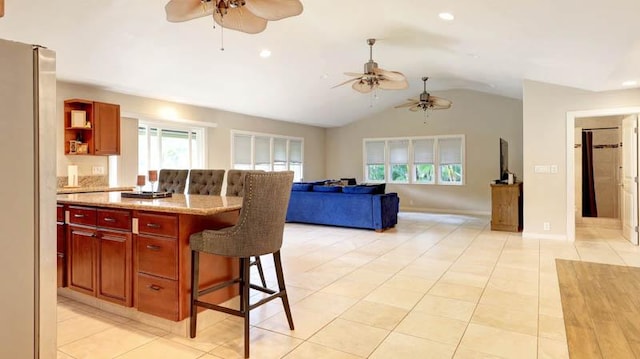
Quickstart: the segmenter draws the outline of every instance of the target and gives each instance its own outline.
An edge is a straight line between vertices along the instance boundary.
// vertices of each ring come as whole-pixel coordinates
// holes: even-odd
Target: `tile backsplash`
[[[94,175],[90,176],[78,176],[78,187],[105,187],[109,185],[108,180],[108,176],[102,176],[104,175],[96,176]],[[57,188],[62,188],[68,184],[68,176],[57,176]]]

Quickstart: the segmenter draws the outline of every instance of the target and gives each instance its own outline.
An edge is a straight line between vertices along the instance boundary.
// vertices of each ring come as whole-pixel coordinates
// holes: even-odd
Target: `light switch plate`
[[[104,166],[93,166],[92,169],[92,174],[95,175],[104,175],[105,173]]]
[[[550,166],[548,165],[535,165],[534,169],[534,173],[550,173]]]

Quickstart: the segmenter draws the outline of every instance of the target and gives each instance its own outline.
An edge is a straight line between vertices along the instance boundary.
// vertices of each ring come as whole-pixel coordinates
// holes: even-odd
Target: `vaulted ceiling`
[[[433,92],[449,89],[470,89],[516,98],[522,98],[522,79],[529,79],[596,91],[620,89],[624,81],[640,79],[640,0],[614,0],[606,2],[591,0],[466,0],[446,1],[424,0],[303,0],[304,12],[299,16],[269,23],[265,32],[253,35],[213,27],[211,16],[180,23],[170,23],[165,20],[164,1],[152,0],[7,0],[4,18],[0,18],[0,38],[43,45],[56,51],[58,79],[93,84],[116,91],[275,119],[329,127],[342,125],[399,104],[423,91],[421,76],[429,75],[428,89]],[[399,91],[379,91],[376,97],[356,93],[348,85],[331,90],[332,86],[348,79],[342,72],[360,72],[369,56],[366,38],[378,38],[372,57],[385,69],[403,72],[410,81],[410,89]],[[455,16],[454,21],[442,21],[438,15],[447,11]],[[258,53],[267,48],[273,55],[262,59]],[[225,50],[220,52],[223,37]]]

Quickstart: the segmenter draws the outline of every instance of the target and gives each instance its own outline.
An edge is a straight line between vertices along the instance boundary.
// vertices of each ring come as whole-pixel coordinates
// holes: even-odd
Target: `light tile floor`
[[[421,213],[400,213],[398,226],[381,234],[371,231],[287,223],[282,254],[296,331],[289,331],[281,305],[275,301],[252,312],[251,347],[252,358],[342,358],[346,359],[365,358],[568,358],[555,261],[560,258],[640,267],[640,249],[622,239],[618,230],[578,226],[576,242],[523,239],[520,234],[490,231],[488,217]],[[192,340],[108,313],[63,297],[58,298],[58,358],[172,358],[242,358],[242,326],[239,318],[221,315],[217,323],[199,329],[198,337]],[[270,284],[274,284],[273,263],[267,256],[263,258]]]

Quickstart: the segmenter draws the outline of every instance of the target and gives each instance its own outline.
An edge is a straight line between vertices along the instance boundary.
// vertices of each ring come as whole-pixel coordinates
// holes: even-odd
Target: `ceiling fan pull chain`
[[[224,26],[225,25],[221,24],[221,49],[219,50],[224,51]],[[223,20],[220,21],[223,22]]]

